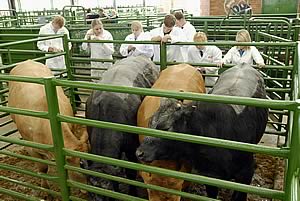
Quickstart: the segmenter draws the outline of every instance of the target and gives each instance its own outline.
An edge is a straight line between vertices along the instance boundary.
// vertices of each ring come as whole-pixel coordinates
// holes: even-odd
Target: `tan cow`
[[[180,64],[178,65],[170,66],[166,69],[162,71],[158,79],[151,88],[179,91],[182,91],[200,93],[205,93],[205,84],[201,74],[199,73],[197,69],[187,64]],[[138,110],[138,116],[137,120],[140,127],[148,127],[149,120],[155,112],[160,106],[161,97],[146,96]],[[184,180],[162,176],[145,172],[139,172],[146,184],[152,184],[165,187],[171,189],[182,190],[184,184]],[[178,171],[189,172],[190,168],[188,164],[178,161],[166,161],[159,160],[153,161],[150,165],[156,166]],[[172,195],[165,193],[148,189],[148,195],[150,201],[180,201],[181,197],[180,196]],[[140,143],[144,141],[144,136],[140,134]]]
[[[9,81],[9,89],[8,106],[17,108],[28,109],[38,111],[48,111],[46,96],[44,86],[38,84],[19,82]],[[15,123],[23,139],[26,140],[44,144],[53,144],[52,135],[49,120],[45,119],[21,115],[11,114],[11,117]],[[86,128],[78,125],[62,123],[62,129],[64,141],[64,146],[69,149],[85,152],[87,152],[89,146]],[[29,60],[19,64],[11,70],[10,75],[26,76],[31,77],[47,77],[52,76],[52,74],[48,67],[40,63]],[[73,116],[73,112],[69,100],[64,93],[62,87],[57,87],[57,91],[60,113],[69,116]],[[55,159],[53,153],[52,153],[38,149],[28,148],[28,151],[31,156],[51,160]],[[69,173],[70,178],[81,182],[85,182],[85,177],[81,174],[70,172]],[[67,157],[67,161],[72,165],[79,166],[80,162],[80,158],[71,157]],[[36,163],[39,172],[44,173],[48,173],[48,166],[40,163]],[[48,182],[42,180],[41,185],[46,188],[49,187]]]

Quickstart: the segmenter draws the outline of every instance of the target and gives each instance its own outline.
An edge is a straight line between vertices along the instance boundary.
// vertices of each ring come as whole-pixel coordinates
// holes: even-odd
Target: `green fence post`
[[[73,71],[75,70],[71,68],[70,56],[70,52],[68,42],[69,44],[69,39],[66,33],[63,38],[64,51],[66,52],[65,55],[65,63],[67,71],[67,76],[68,80],[74,80],[73,74],[76,73]],[[69,90],[69,94],[72,107],[72,108],[75,113],[76,109],[75,99],[74,92],[74,88],[70,88]]]
[[[287,167],[287,173],[285,181],[286,196],[286,200],[289,201],[296,201],[294,200],[293,199],[294,195],[293,194],[293,189],[294,187],[292,183],[292,180],[296,171],[300,166],[299,152],[300,142],[300,132],[299,128],[300,124],[300,106],[299,106],[295,109],[293,117],[293,123],[292,136],[291,136],[289,141],[290,149],[290,154]]]
[[[166,45],[167,47],[166,43],[161,43],[160,46],[160,69],[161,71],[165,69],[167,66],[167,49]]]
[[[56,88],[57,87],[52,84],[52,79],[55,79],[51,77],[49,78],[45,78],[44,83],[45,83],[46,99],[47,97],[48,109],[49,117],[51,129],[53,141],[56,166],[57,166],[58,182],[61,192],[62,200],[64,201],[68,201],[69,199],[69,188],[67,184],[67,173],[65,169],[64,170],[65,160],[65,155],[63,150],[64,146],[64,141],[62,133],[61,122],[57,120],[57,116],[59,113],[59,108],[57,95]]]

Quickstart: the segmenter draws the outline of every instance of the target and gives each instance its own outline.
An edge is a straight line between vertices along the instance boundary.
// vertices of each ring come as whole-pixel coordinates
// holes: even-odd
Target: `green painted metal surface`
[[[271,14],[288,13],[297,13],[298,9],[298,5],[299,1],[297,0],[263,0],[262,3],[262,13],[265,14]]]

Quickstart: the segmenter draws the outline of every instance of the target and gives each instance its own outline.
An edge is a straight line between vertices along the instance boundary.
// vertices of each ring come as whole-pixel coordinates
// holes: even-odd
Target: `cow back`
[[[9,87],[8,106],[13,107],[38,111],[48,111],[48,108],[44,86],[39,84],[19,82],[9,81]],[[46,144],[52,144],[52,136],[50,127],[49,120],[27,116],[16,115],[12,114],[11,117],[15,122],[23,138],[26,139]],[[33,77],[42,78],[49,77],[53,76],[51,72],[48,67],[40,63],[33,61],[29,60],[19,64],[11,70],[10,75]],[[73,113],[71,105],[68,99],[65,95],[61,87],[56,87],[59,105],[60,113],[69,116],[73,116]],[[69,124],[63,123],[63,129],[70,130],[72,126]],[[68,128],[64,128],[65,125]]]
[[[264,85],[264,81],[263,77],[257,70],[253,68],[248,64],[242,63],[231,68],[222,73],[218,80],[216,84],[210,92],[210,93],[218,95],[238,96],[241,97],[264,98],[266,98],[266,93]],[[246,107],[242,105],[232,105],[234,109],[238,114],[242,112]]]
[[[91,95],[87,100],[86,115],[87,118],[92,119],[125,124],[136,125],[136,117],[138,108],[141,103],[143,96],[141,95],[100,91],[93,91]],[[128,57],[117,62],[103,74],[103,79],[98,83],[104,84],[108,84],[120,86],[138,87],[145,88],[150,88],[158,77],[158,69],[152,61],[142,56],[136,57]],[[116,133],[121,133],[92,127],[88,127],[88,131],[91,144],[92,153],[99,154],[103,154],[104,148],[106,145],[99,147],[99,143],[103,142],[104,140],[109,141],[118,141],[118,145],[116,145],[116,153],[113,155],[118,155],[120,147],[123,142],[122,135]],[[109,133],[115,137],[108,137],[108,133]],[[110,155],[108,152],[106,155]]]
[[[195,68],[187,64],[180,64],[178,65],[170,66],[161,72],[158,78],[152,87],[154,89],[161,89],[173,91],[181,91],[199,93],[205,93],[205,86],[203,78],[199,71]],[[138,126],[144,127],[148,127],[149,121],[153,114],[156,112],[160,105],[161,97],[146,96],[143,101],[139,108],[138,115]],[[140,141],[143,141],[143,137],[144,136],[140,135]]]

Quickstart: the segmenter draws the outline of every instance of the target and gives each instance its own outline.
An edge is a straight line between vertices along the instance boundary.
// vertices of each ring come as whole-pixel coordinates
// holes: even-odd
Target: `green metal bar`
[[[229,104],[244,105],[263,107],[275,109],[284,109],[293,110],[296,105],[295,101],[290,101],[272,100],[272,101],[264,99],[227,96],[223,96],[210,94],[202,94],[186,92],[175,92],[164,90],[133,87],[120,86],[103,84],[97,83],[98,84],[83,82],[79,81],[75,82],[64,80],[60,80],[56,79],[52,81],[56,85],[68,87],[76,87],[80,85],[81,88],[98,90],[114,92],[127,93],[142,95],[155,96],[171,98],[192,100],[199,101],[220,102]]]
[[[44,188],[39,186],[33,185],[32,184],[17,180],[9,178],[2,176],[0,176],[0,180],[5,180],[3,181],[11,182],[15,184],[19,185],[36,190],[46,192],[49,194],[56,196],[60,196],[60,193],[49,189]]]
[[[60,53],[55,53],[51,55],[40,57],[32,59],[34,61],[38,61],[45,60],[47,59],[56,57],[61,56],[65,54],[65,52],[58,52]],[[4,70],[7,69],[12,68],[19,64],[20,63],[13,63],[15,64],[5,65],[3,66],[5,67],[0,67],[0,70]],[[36,77],[35,79],[37,79]]]
[[[300,186],[299,173],[299,169],[297,169],[297,170],[293,175],[293,177],[291,181],[291,188],[292,186],[291,193],[291,200],[296,201],[298,201],[300,198]]]
[[[117,166],[136,170],[140,170],[157,174],[165,176],[169,176],[191,182],[193,183],[211,185],[220,188],[230,189],[247,193],[254,194],[269,198],[282,199],[284,196],[284,192],[276,190],[274,190],[242,184],[240,184],[229,181],[222,180],[194,174],[187,173],[166,169],[130,162],[112,158],[96,155],[89,154],[72,150],[64,149],[64,150],[68,155],[83,158],[89,160],[93,160],[93,161]],[[87,188],[83,190],[88,190]]]
[[[27,160],[31,161],[45,164],[53,166],[57,165],[55,163],[55,162],[42,159],[29,156],[18,154],[10,151],[0,150],[0,154],[2,154],[12,157],[14,157]]]
[[[0,106],[0,111],[3,112],[8,112],[10,113],[23,115],[36,117],[48,119],[48,113],[46,112],[39,112],[31,110],[18,108],[14,108],[5,106]]]
[[[38,143],[25,140],[21,140],[16,138],[12,138],[4,137],[0,135],[0,141],[24,146],[29,147],[40,149],[42,149],[47,151],[51,151],[53,150],[53,146],[51,145],[46,144],[42,144]]]
[[[118,200],[129,201],[148,201],[146,200],[141,198],[135,197],[120,193],[109,190],[88,185],[79,183],[74,181],[69,181],[69,184],[73,187],[79,188],[77,187],[79,187],[86,191],[91,192],[102,195],[104,196],[113,198]]]
[[[166,43],[161,43],[160,46],[160,70],[164,70],[167,66],[167,48]]]
[[[40,201],[40,199],[36,198],[33,197],[25,194],[14,191],[0,187],[0,193],[2,193],[10,196],[16,198],[28,201]]]
[[[16,45],[21,44],[32,42],[34,42],[46,40],[58,38],[64,36],[62,35],[56,34],[58,35],[51,36],[40,38],[29,39],[25,40],[17,41],[6,43],[4,43],[0,44],[0,48],[8,46]]]
[[[127,125],[108,122],[85,119],[60,115],[58,115],[59,122],[60,121],[71,123],[82,124],[99,128],[110,129],[124,132],[129,133],[139,134],[143,133],[143,135],[156,137],[185,142],[199,144],[204,144],[208,146],[211,146],[237,150],[258,153],[265,154],[287,158],[290,150],[283,148],[276,148],[259,145],[253,144],[244,143],[233,141],[213,138],[193,135],[173,132],[152,129],[132,126]]]
[[[289,158],[287,165],[286,175],[285,179],[286,199],[288,201],[294,201],[293,199],[295,194],[293,194],[294,187],[292,182],[294,178],[294,174],[298,171],[299,174],[300,162],[299,150],[300,144],[300,104],[299,100],[300,96],[299,95],[300,69],[299,56],[300,58],[299,47],[299,42],[295,53],[294,64],[296,67],[292,74],[294,82],[292,86],[293,88],[292,99],[297,100],[298,106],[296,110],[292,112],[289,112],[293,115],[290,115],[290,126],[289,130],[293,132],[288,136],[287,143],[291,150]]]
[[[45,52],[39,50],[35,50],[21,49],[9,49],[9,52],[14,53],[22,53],[27,54],[38,53],[45,54]],[[3,53],[8,52],[8,48],[4,49],[0,49],[0,52]]]
[[[225,42],[221,41],[219,42],[190,42],[166,43],[168,45],[207,45],[226,46],[228,45],[233,46],[277,46],[275,47],[280,46],[286,47],[287,46],[294,47],[296,46],[296,42],[279,42],[281,43],[275,42],[239,42],[227,41]],[[156,44],[156,45],[160,44],[160,42],[148,41],[134,41],[114,40],[92,40],[74,39],[70,39],[67,41],[74,43],[80,43],[84,42],[93,43],[107,43],[126,44]]]
[[[43,84],[43,78],[35,78],[31,77],[17,76],[8,75],[0,74],[0,80],[3,81],[3,80],[8,81],[26,82],[30,83]]]
[[[69,60],[70,56],[68,37],[67,34],[65,34],[63,39],[63,46],[66,53],[65,56],[65,63],[67,71],[67,76],[68,80],[74,80],[73,74],[75,74],[75,70],[70,67],[71,66],[70,59]],[[72,86],[69,91],[70,95],[70,99],[73,111],[75,112],[76,110],[75,98],[74,93],[74,89]]]
[[[58,180],[58,177],[49,175],[48,174],[40,173],[36,173],[31,170],[27,170],[23,168],[21,168],[11,165],[0,163],[0,169],[1,169],[7,170],[15,172],[22,174],[28,175],[30,176],[39,178],[44,179],[51,181],[55,181]]]
[[[48,107],[49,117],[51,129],[53,141],[55,158],[56,158],[57,172],[59,177],[58,179],[58,183],[60,187],[62,200],[64,201],[68,201],[68,198],[70,194],[70,190],[67,184],[67,173],[64,168],[65,162],[65,155],[63,151],[62,150],[64,146],[64,140],[61,126],[61,122],[59,122],[57,118],[57,114],[59,114],[59,110],[58,99],[55,85],[52,84],[52,80],[55,78],[46,78],[45,81],[45,87],[47,102],[52,104],[48,104]]]
[[[269,38],[279,42],[292,42],[292,40],[280,37],[270,34],[264,32],[258,31],[258,34],[265,37],[269,37]]]
[[[114,62],[118,60],[110,59],[98,59],[92,58],[94,59],[90,58],[76,57],[70,57],[69,59],[73,61],[86,61],[90,62],[90,61],[105,62]]]
[[[145,184],[145,183],[127,179],[124,178],[111,175],[84,169],[68,165],[66,165],[66,169],[74,171],[79,172],[86,175],[90,175],[103,178],[106,179],[124,183],[131,185],[137,186],[139,187],[146,188],[163,192],[180,196],[190,199],[194,200],[209,201],[216,200],[202,196],[191,194],[175,190],[162,187],[154,185],[149,184]],[[68,180],[69,185],[72,184],[73,181]],[[82,184],[77,182],[77,185],[78,187],[82,185]]]
[[[7,50],[9,63],[11,64],[12,63],[12,59],[10,49],[9,47]]]

